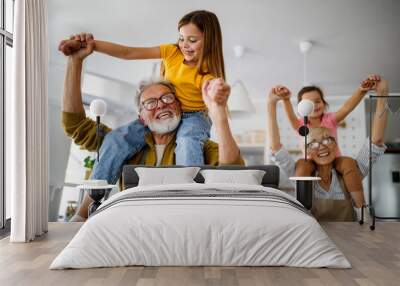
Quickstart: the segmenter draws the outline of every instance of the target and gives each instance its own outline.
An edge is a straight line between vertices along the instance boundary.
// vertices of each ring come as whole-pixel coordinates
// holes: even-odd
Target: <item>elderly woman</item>
[[[353,202],[360,199],[352,197],[352,193],[347,192],[341,178],[334,170],[333,164],[338,146],[329,129],[320,127],[311,129],[307,138],[309,142],[306,147],[309,155],[308,159],[313,160],[316,166],[316,171],[315,175],[322,179],[319,181],[315,181],[313,191],[313,206],[311,210],[312,214],[319,220],[326,220],[349,221],[355,219],[353,207]],[[277,164],[284,173],[289,176],[294,176],[295,172],[295,162],[286,149],[282,146],[277,122],[276,107],[278,101],[290,96],[290,92],[285,86],[277,86],[271,89],[267,101],[268,131],[268,140],[271,153],[271,160]],[[384,98],[378,98],[373,122],[371,139],[372,143],[372,161],[373,163],[384,153],[386,148],[383,143],[384,137],[384,132],[387,120],[387,112]],[[355,159],[362,177],[367,176],[369,169],[369,147],[368,140],[366,140]],[[388,83],[384,80],[379,80],[376,85],[376,91],[379,96],[386,96],[388,93]],[[361,204],[354,207],[360,208]]]

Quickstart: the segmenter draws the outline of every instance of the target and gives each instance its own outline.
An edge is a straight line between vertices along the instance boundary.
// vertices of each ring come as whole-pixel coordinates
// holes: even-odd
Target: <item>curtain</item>
[[[13,91],[10,100],[11,110],[7,125],[10,129],[11,145],[6,147],[10,154],[10,162],[11,212],[11,242],[28,242],[48,231],[48,128],[47,123],[48,105],[48,52],[47,21],[47,7],[46,0],[21,0],[15,1],[14,36],[14,43],[13,54],[14,66],[12,80]]]

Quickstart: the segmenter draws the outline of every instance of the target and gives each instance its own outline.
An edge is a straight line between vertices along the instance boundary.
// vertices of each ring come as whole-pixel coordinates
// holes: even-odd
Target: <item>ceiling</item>
[[[345,0],[331,1],[309,0],[266,0],[260,1],[230,0],[204,0],[200,1],[174,0],[120,0],[116,1],[98,0],[72,0],[66,1],[48,0],[50,61],[51,65],[65,64],[65,58],[57,49],[59,41],[74,33],[91,32],[98,39],[107,40],[134,46],[148,46],[177,41],[177,22],[187,12],[198,9],[207,9],[216,13],[222,26],[225,61],[228,81],[231,83],[240,78],[246,85],[253,100],[265,98],[266,90],[275,84],[285,84],[295,92],[301,87],[303,80],[303,57],[299,50],[299,40],[311,40],[314,44],[307,57],[307,81],[322,86],[328,96],[333,95],[347,96],[368,73],[379,73],[390,81],[391,91],[400,92],[400,0]],[[135,84],[141,79],[151,74],[153,61],[123,61],[99,54],[95,54],[88,59],[86,66],[87,71]],[[247,49],[242,59],[235,58],[233,49],[234,45],[243,45]]]

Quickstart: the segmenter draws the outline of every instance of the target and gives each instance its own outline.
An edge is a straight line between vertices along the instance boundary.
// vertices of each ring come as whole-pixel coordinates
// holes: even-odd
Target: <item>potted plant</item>
[[[84,179],[87,180],[89,179],[95,162],[95,159],[90,156],[88,156],[83,160],[84,164],[85,169],[86,167],[85,175]]]

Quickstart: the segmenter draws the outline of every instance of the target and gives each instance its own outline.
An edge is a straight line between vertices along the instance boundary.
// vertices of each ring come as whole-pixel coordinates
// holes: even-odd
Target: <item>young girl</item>
[[[314,110],[309,116],[309,127],[325,127],[330,129],[335,140],[337,143],[337,127],[340,122],[344,120],[347,116],[360,102],[367,92],[375,87],[380,78],[378,75],[369,75],[361,84],[353,94],[337,112],[325,112],[328,105],[320,88],[315,86],[307,86],[302,88],[298,94],[298,103],[303,99],[311,100],[314,104]],[[346,189],[351,192],[356,206],[360,207],[365,203],[363,194],[362,179],[356,161],[349,157],[341,156],[339,148],[334,163],[334,167],[337,172],[342,175]],[[293,110],[289,96],[283,98],[284,104],[285,112],[293,128],[297,133],[300,126],[304,124],[303,119],[297,117]],[[315,169],[314,163],[310,160],[301,159],[296,162],[296,176],[311,176]]]
[[[129,47],[103,41],[93,40],[90,34],[79,35],[75,36],[59,48],[67,55],[78,49],[88,41],[94,41],[94,50],[115,57],[132,60],[141,59],[162,59],[163,69],[163,76],[173,84],[183,112],[180,125],[177,132],[176,165],[204,165],[203,144],[210,136],[211,123],[207,114],[206,106],[202,98],[202,87],[206,85],[208,81],[217,78],[225,78],[224,62],[222,48],[222,37],[220,25],[218,19],[214,13],[206,11],[194,11],[182,17],[178,24],[179,35],[178,44],[165,44],[158,46],[145,48]],[[100,159],[112,151],[112,146],[119,146],[119,155],[122,151],[125,159],[141,149],[145,145],[144,138],[145,127],[137,120],[110,132],[105,138],[100,151]],[[111,183],[117,180],[119,174],[109,175],[95,167],[92,178],[106,179]],[[105,170],[110,169],[116,162],[109,166],[101,166]],[[117,162],[118,166],[124,162]],[[121,142],[123,147],[121,151]]]

